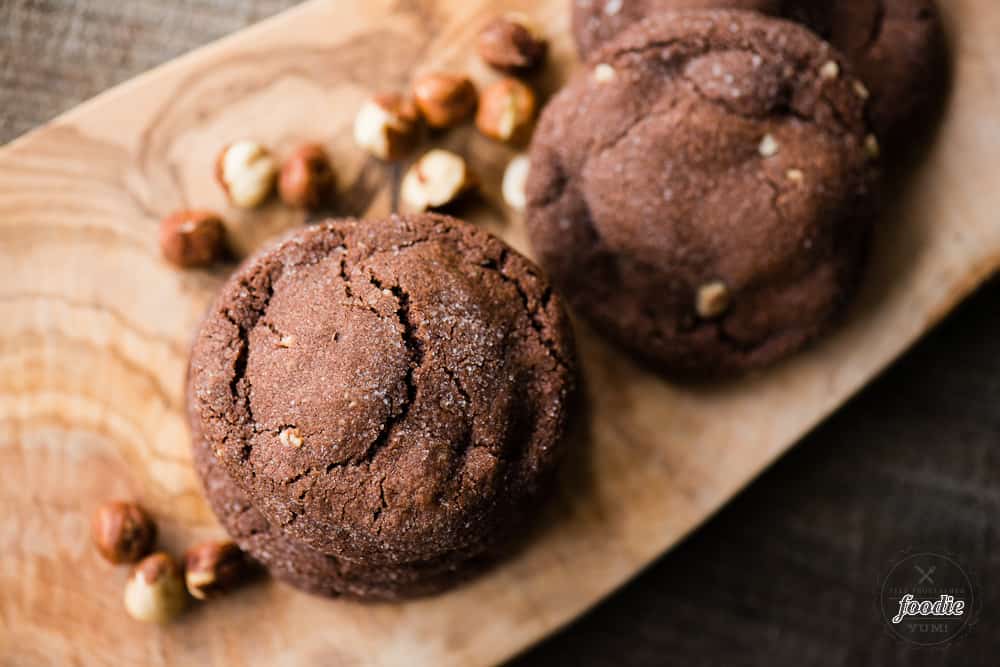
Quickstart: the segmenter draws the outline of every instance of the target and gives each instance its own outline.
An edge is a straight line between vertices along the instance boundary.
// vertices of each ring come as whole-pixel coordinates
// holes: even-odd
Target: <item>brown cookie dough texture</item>
[[[855,80],[841,56],[804,27],[749,12],[704,11],[657,15],[637,24],[599,52],[544,111],[532,144],[527,216],[528,231],[540,261],[571,303],[599,328],[642,357],[676,374],[727,375],[772,363],[830,328],[852,296],[862,273],[872,223],[873,189],[877,182],[877,142],[868,130]]]
[[[934,0],[572,0],[573,28],[580,54],[587,56],[637,21],[664,11],[679,10],[722,9],[751,10],[803,23],[845,54],[870,93],[869,112],[879,136],[887,141],[901,141],[941,96],[946,80],[946,47],[940,17]]]
[[[219,464],[206,440],[195,435],[193,457],[211,508],[225,529],[241,549],[267,568],[274,578],[311,593],[335,597],[340,596],[370,600],[396,600],[430,594],[452,587],[474,575],[489,563],[487,556],[465,559],[439,559],[435,561],[394,566],[383,565],[374,567],[319,552],[290,538],[264,518]]]
[[[389,597],[423,594],[456,582],[516,528],[524,511],[546,487],[561,452],[574,383],[573,347],[569,325],[560,303],[536,267],[492,235],[443,215],[420,215],[374,222],[336,221],[309,228],[247,263],[227,284],[203,324],[192,353],[189,383],[189,410],[197,462],[216,513],[241,545],[283,578],[313,592]]]

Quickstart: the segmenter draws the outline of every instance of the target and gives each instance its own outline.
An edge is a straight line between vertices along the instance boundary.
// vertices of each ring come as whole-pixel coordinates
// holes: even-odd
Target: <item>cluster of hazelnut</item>
[[[125,588],[124,602],[127,612],[135,619],[146,622],[165,623],[178,616],[186,607],[190,598],[205,600],[235,588],[248,578],[252,571],[251,562],[234,543],[227,541],[213,541],[201,543],[187,550],[182,565],[164,551],[154,552],[158,528],[148,513],[135,503],[116,501],[106,503],[94,512],[91,523],[92,539],[99,553],[112,564],[135,564]]]
[[[336,179],[328,155],[321,145],[309,143],[299,146],[284,162],[280,169],[268,148],[252,140],[243,140],[228,144],[216,158],[215,177],[232,205],[248,209],[260,206],[272,195],[276,185],[281,199],[286,205],[297,208],[317,209],[326,203],[334,194]],[[191,209],[176,212],[161,220],[159,235],[161,253],[167,261],[181,268],[208,267],[226,255],[225,226],[221,217],[212,211]]]
[[[433,130],[444,130],[460,125],[473,116],[476,127],[485,136],[504,143],[519,145],[529,138],[537,110],[535,91],[514,76],[537,68],[545,59],[548,48],[547,41],[525,16],[518,14],[509,14],[494,19],[481,30],[478,40],[478,53],[487,64],[509,75],[486,87],[480,95],[468,76],[437,71],[418,78],[413,85],[412,99],[396,93],[376,94],[361,107],[355,120],[354,137],[358,145],[380,160],[395,161],[407,158],[419,142],[422,121]],[[409,212],[423,212],[451,204],[476,187],[477,181],[463,157],[442,149],[432,149],[416,160],[403,177],[400,190],[400,207]],[[510,162],[504,177],[503,193],[506,203],[516,210],[523,210],[528,161],[523,155]]]
[[[474,115],[476,126],[487,138],[518,145],[529,137],[538,107],[534,90],[512,75],[487,86],[480,95],[468,76],[434,72],[416,80],[411,99],[395,93],[375,95],[360,108],[354,124],[354,141],[371,155],[388,162],[406,159],[419,143],[423,123],[435,131],[455,127]],[[276,189],[285,205],[316,210],[329,200],[335,191],[336,177],[324,147],[308,143],[297,148],[280,167],[268,149],[254,140],[241,140],[225,146],[216,159],[215,176],[233,207],[256,208],[266,201]],[[463,157],[445,150],[435,148],[422,156],[407,170],[400,187],[401,208],[409,212],[421,212],[446,206],[477,187],[477,180]],[[225,221],[215,212],[191,208],[176,212],[162,219],[158,237],[164,259],[181,268],[207,267],[226,256]],[[478,52],[487,64],[509,75],[523,74],[537,68],[546,58],[548,42],[524,15],[510,14],[493,19],[479,33]],[[505,201],[516,211],[525,206],[524,188],[529,162],[523,154],[510,162],[501,187]]]

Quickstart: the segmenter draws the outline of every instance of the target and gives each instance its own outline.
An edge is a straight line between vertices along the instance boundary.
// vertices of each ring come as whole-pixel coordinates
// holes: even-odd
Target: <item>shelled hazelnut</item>
[[[441,129],[456,126],[472,115],[477,103],[477,89],[467,76],[447,73],[431,73],[420,78],[414,84],[413,91],[415,102],[431,128]]]
[[[196,599],[205,600],[225,593],[236,588],[248,579],[251,573],[250,561],[236,544],[230,541],[223,542],[206,542],[188,549],[185,555],[185,581],[188,592]]]
[[[114,564],[135,563],[151,552],[156,540],[157,528],[151,517],[136,503],[115,501],[104,504],[93,513],[91,520],[91,532],[93,543],[104,558]]]
[[[518,143],[527,139],[534,121],[536,109],[536,97],[531,88],[516,79],[506,78],[491,85],[483,92],[476,118],[476,125],[483,134],[498,141]]]
[[[159,243],[162,256],[169,262],[181,268],[207,267],[225,255],[225,227],[221,217],[211,211],[199,210],[181,210],[166,217],[160,222],[159,233]]]
[[[172,557],[165,553],[159,552],[144,558],[134,569],[126,585],[124,596],[124,602],[127,612],[134,618],[144,622],[165,623],[178,616],[187,605],[188,597],[180,567]]]
[[[283,164],[279,179],[279,193],[282,200],[287,206],[312,209],[318,208],[331,199],[336,186],[336,178],[327,153],[321,145],[309,143],[299,146]]]
[[[512,159],[505,170],[502,182],[502,193],[504,200],[510,208],[516,211],[524,211],[527,205],[526,185],[530,170],[530,159],[527,155],[521,154]]]
[[[400,194],[402,206],[407,212],[420,212],[443,207],[455,201],[475,186],[476,180],[469,170],[465,160],[460,156],[442,149],[435,149],[428,152],[412,165],[402,180]]]
[[[713,281],[703,285],[698,289],[696,297],[696,311],[701,318],[708,319],[714,319],[723,315],[729,309],[731,296],[726,284],[721,281]]]
[[[273,190],[278,168],[268,149],[253,140],[242,140],[228,145],[221,151],[216,160],[216,177],[231,203],[235,206],[243,208],[254,208],[264,202],[270,195]]]
[[[398,160],[405,157],[414,149],[419,138],[420,122],[420,112],[413,101],[399,94],[390,93],[375,95],[361,107],[355,119],[354,128],[354,138],[357,145],[379,159],[390,161]]]
[[[548,48],[547,42],[538,29],[525,15],[517,13],[512,13],[497,17],[484,26],[478,37],[478,51],[482,59],[488,64],[502,71],[513,73],[522,72],[535,68],[544,61]]]

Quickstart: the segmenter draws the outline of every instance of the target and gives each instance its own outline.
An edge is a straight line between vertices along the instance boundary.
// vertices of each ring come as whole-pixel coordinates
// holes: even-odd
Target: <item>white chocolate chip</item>
[[[880,146],[877,137],[873,134],[868,134],[865,139],[865,149],[870,158],[878,158],[880,155]]]
[[[278,345],[283,348],[289,348],[293,347],[296,341],[295,336],[291,335],[285,335],[280,338]]]
[[[604,13],[608,16],[612,16],[616,15],[621,11],[623,4],[623,0],[608,0],[605,4],[604,9]]]
[[[696,302],[696,309],[699,316],[705,319],[713,319],[718,317],[725,313],[728,309],[730,304],[730,295],[727,287],[722,281],[712,281],[702,286],[698,289]]]
[[[794,168],[787,170],[786,175],[787,179],[795,183],[802,183],[804,180],[804,173],[801,169]]]
[[[854,91],[859,98],[863,100],[867,100],[870,96],[870,93],[867,87],[859,80],[855,80],[853,86]]]
[[[774,156],[778,153],[780,146],[776,139],[770,134],[766,134],[762,139],[758,147],[758,151],[761,156],[767,158]]]
[[[300,448],[302,446],[303,442],[299,429],[295,428],[286,428],[279,433],[279,441],[286,447]]]
[[[838,78],[840,71],[840,67],[836,61],[830,60],[825,63],[820,69],[820,73],[823,78],[831,80]]]
[[[594,69],[593,74],[594,80],[600,83],[606,83],[612,81],[616,76],[616,71],[611,65],[604,63],[600,63]]]
[[[527,205],[527,199],[525,188],[530,170],[530,159],[525,155],[519,155],[511,160],[505,171],[502,183],[502,191],[503,197],[508,206],[517,211],[524,211]]]

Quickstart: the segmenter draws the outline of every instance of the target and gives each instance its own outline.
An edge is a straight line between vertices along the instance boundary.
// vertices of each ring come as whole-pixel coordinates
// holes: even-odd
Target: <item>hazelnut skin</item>
[[[314,209],[319,207],[330,199],[335,189],[336,178],[326,151],[319,144],[305,144],[296,149],[283,165],[279,179],[279,194],[285,204],[292,207]]]
[[[180,268],[207,267],[225,256],[225,227],[221,217],[210,211],[198,210],[184,210],[173,213],[161,221],[159,231],[159,242],[162,256],[169,262]]]
[[[413,93],[416,104],[431,128],[441,129],[456,126],[468,118],[476,108],[478,93],[472,81],[467,76],[444,73],[433,73],[420,78],[414,83]]]
[[[497,17],[483,27],[479,34],[477,47],[480,56],[486,63],[499,70],[510,73],[520,73],[536,68],[544,61],[548,50],[547,42],[527,17],[515,13]]]
[[[229,541],[217,542],[213,541],[200,544],[188,549],[185,555],[185,580],[188,592],[196,599],[203,600],[218,596],[236,588],[249,578],[252,572],[251,562],[235,543]]]
[[[166,553],[159,552],[146,557],[135,567],[125,587],[124,602],[127,612],[136,620],[155,623],[166,623],[179,615],[187,605],[188,597],[180,567],[174,559]]]
[[[100,554],[108,561],[115,564],[135,563],[151,552],[154,546],[157,534],[157,527],[149,515],[135,503],[115,501],[104,504],[93,513],[91,520],[91,533],[93,542]]]

